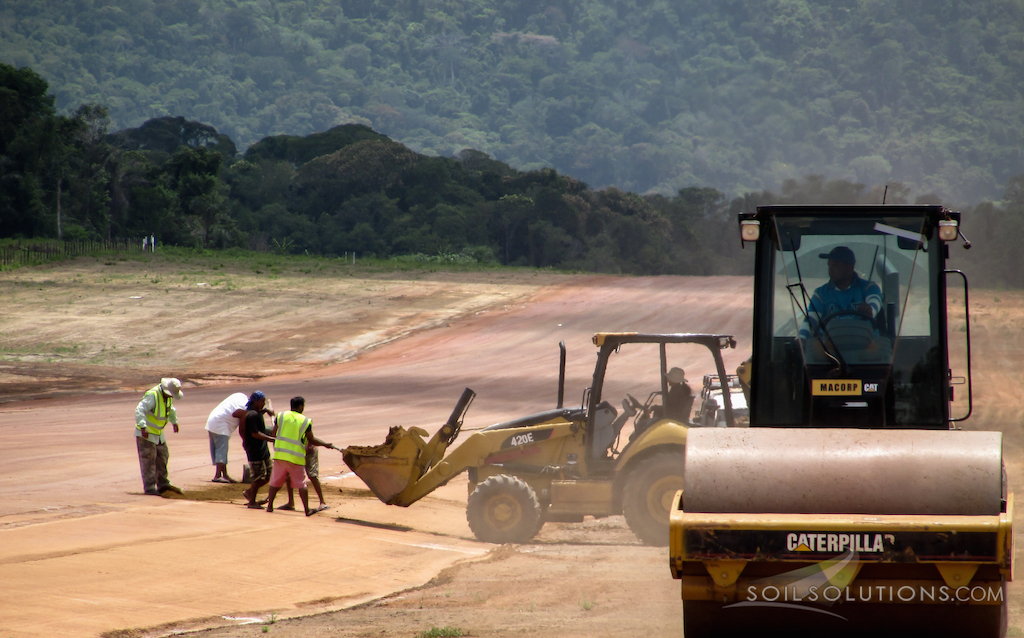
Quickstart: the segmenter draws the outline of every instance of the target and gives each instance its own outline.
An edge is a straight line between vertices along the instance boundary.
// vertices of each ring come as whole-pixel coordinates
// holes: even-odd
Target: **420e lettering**
[[[535,430],[513,434],[504,440],[501,445],[501,449],[505,449],[524,446],[546,440],[551,438],[554,429],[548,428],[541,430]]]

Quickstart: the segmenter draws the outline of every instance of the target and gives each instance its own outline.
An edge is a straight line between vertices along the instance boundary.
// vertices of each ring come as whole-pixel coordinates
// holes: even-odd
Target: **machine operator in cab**
[[[836,246],[828,253],[821,253],[818,257],[828,260],[829,281],[815,290],[809,303],[807,316],[804,320],[799,331],[799,337],[805,343],[810,340],[816,353],[823,356],[822,340],[812,337],[819,328],[819,322],[837,312],[850,311],[850,315],[859,315],[868,321],[873,321],[881,310],[882,296],[879,286],[873,282],[862,278],[855,270],[856,258],[852,250],[845,246]]]

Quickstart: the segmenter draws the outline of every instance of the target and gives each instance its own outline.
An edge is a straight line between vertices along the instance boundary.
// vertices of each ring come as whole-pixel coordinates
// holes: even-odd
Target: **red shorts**
[[[273,462],[273,467],[269,484],[272,487],[280,488],[284,486],[288,477],[291,477],[291,487],[301,489],[306,486],[305,475],[305,466],[282,460],[277,460]]]

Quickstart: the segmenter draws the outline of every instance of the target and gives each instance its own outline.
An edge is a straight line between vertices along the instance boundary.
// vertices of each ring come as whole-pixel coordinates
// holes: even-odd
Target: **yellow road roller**
[[[877,206],[763,206],[739,216],[742,242],[755,244],[753,353],[743,373],[749,387],[749,429],[706,428],[690,430],[685,453],[684,489],[676,494],[670,516],[670,569],[681,582],[684,632],[687,637],[773,635],[1003,636],[1006,630],[1006,583],[1012,579],[1013,495],[1008,493],[1000,433],[961,429],[972,409],[967,279],[946,265],[950,247],[961,238],[959,213],[933,205],[881,205]],[[955,300],[956,325],[950,326],[946,306]],[[951,350],[963,371],[950,368]]]

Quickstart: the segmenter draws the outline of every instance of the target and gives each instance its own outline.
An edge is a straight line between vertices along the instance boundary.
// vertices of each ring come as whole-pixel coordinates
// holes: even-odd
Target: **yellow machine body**
[[[468,388],[446,424],[431,437],[421,428],[392,427],[383,445],[350,447],[344,451],[344,460],[380,500],[388,504],[408,507],[464,471],[469,475],[468,519],[478,537],[495,542],[523,542],[533,537],[545,521],[580,522],[584,516],[625,515],[630,526],[644,542],[667,544],[668,514],[674,493],[682,486],[682,456],[691,422],[658,416],[654,409],[624,400],[621,414],[601,397],[607,360],[625,344],[649,344],[660,354],[658,378],[666,376],[666,344],[697,344],[709,348],[719,373],[725,378],[720,349],[736,345],[728,335],[599,333],[593,338],[600,351],[593,381],[580,408],[558,408],[476,430],[456,447],[452,445],[460,431],[463,417],[474,395]],[[618,450],[619,432],[628,419],[636,417],[633,431],[623,448]],[[731,406],[726,408],[725,415],[732,424]]]
[[[1013,579],[1013,494],[1008,492],[1000,432],[966,431],[958,427],[971,413],[969,298],[964,274],[945,267],[951,241],[957,240],[960,214],[934,205],[846,206],[764,206],[739,216],[743,240],[755,242],[753,352],[738,372],[751,409],[749,430],[691,429],[686,450],[684,487],[673,499],[670,516],[669,568],[682,587],[684,634],[690,638],[778,633],[790,636],[1004,636],[1007,629],[1006,583]],[[955,375],[950,365],[950,340],[964,341],[966,409],[953,410]],[[964,332],[952,332],[947,325],[947,286],[963,280]]]

